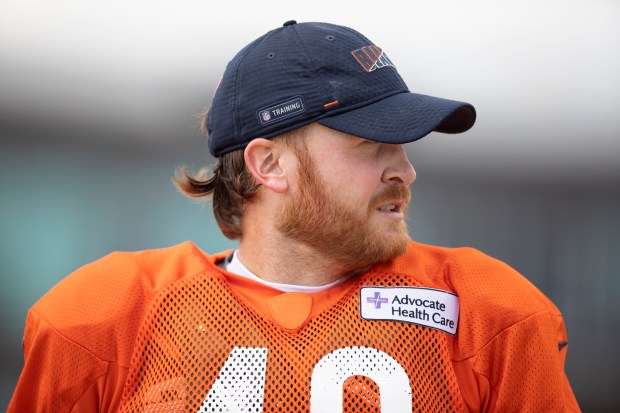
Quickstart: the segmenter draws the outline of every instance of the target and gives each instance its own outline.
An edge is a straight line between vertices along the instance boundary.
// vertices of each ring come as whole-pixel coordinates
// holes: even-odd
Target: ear
[[[251,141],[244,150],[244,158],[247,169],[261,185],[277,193],[283,193],[287,191],[289,186],[285,167],[283,166],[282,151],[281,145],[277,145],[274,141],[268,139],[258,138]]]

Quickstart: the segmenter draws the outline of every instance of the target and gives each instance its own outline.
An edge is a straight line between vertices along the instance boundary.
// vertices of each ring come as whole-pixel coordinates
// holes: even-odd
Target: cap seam
[[[330,117],[335,116],[341,113],[350,111],[354,110],[370,105],[387,98],[391,96],[403,93],[411,93],[405,86],[402,90],[391,91],[377,96],[362,102],[351,105],[346,106],[326,113],[323,117]]]
[[[239,62],[235,70],[235,75],[234,88],[233,92],[235,97],[234,102],[233,115],[233,119],[234,139],[238,140],[241,135],[241,131],[239,130],[238,125],[240,123],[240,107],[239,98],[237,92],[240,81],[240,77],[239,72],[243,62],[251,52],[255,49],[273,34],[274,31],[271,31],[264,36],[260,41],[256,41],[252,46],[248,48],[243,56],[240,56]],[[243,143],[244,147],[248,143]]]
[[[297,38],[302,46],[305,52],[307,58],[312,68],[313,79],[318,80],[324,93],[322,94],[325,96],[332,96],[328,92],[326,88],[324,83],[320,77],[319,79],[317,68],[316,70],[316,65],[307,47],[301,37],[297,31],[296,25],[291,25]]]

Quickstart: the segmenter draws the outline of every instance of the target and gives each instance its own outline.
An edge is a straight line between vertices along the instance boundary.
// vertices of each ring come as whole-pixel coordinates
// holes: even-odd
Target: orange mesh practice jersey
[[[114,253],[73,273],[48,293],[29,311],[24,341],[25,365],[9,407],[8,412],[313,412],[356,412],[363,413],[496,411],[501,412],[551,412],[580,411],[563,370],[566,352],[566,337],[561,314],[543,294],[510,267],[475,250],[432,247],[412,242],[407,253],[389,264],[382,264],[327,291],[312,294],[285,293],[222,270],[216,265],[227,253],[209,257],[189,242],[167,249],[128,253]]]

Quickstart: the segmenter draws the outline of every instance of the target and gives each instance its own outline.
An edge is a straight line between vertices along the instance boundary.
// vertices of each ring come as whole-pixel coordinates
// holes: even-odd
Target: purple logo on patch
[[[381,304],[388,303],[388,299],[387,298],[383,298],[381,297],[379,292],[375,292],[373,297],[368,297],[367,300],[368,303],[373,303],[376,309],[380,309],[381,308]]]

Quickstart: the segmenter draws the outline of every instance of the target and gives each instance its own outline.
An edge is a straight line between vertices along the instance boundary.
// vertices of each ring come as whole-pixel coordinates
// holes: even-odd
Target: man
[[[434,131],[456,133],[467,131],[475,121],[475,109],[469,104],[410,93],[389,57],[368,39],[349,28],[329,24],[288,22],[243,48],[228,65],[205,120],[211,153],[220,159],[211,176],[195,176],[183,169],[175,179],[182,192],[195,197],[213,196],[214,215],[225,236],[239,240],[239,248],[209,257],[190,243],[166,249],[133,253],[115,253],[76,271],[35,304],[29,313],[24,343],[26,363],[8,411],[89,412],[93,411],[212,412],[377,412],[516,411],[542,412],[579,410],[563,370],[567,342],[561,314],[545,296],[510,267],[475,250],[432,247],[410,241],[405,223],[410,186],[416,176],[402,146]]]

